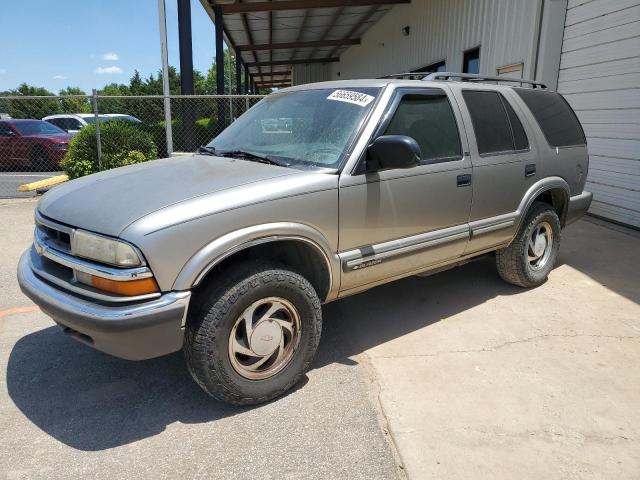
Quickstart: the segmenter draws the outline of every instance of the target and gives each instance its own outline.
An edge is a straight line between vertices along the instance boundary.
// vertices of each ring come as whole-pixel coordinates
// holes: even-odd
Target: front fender
[[[332,250],[329,242],[321,232],[305,224],[289,222],[278,222],[252,226],[229,233],[214,240],[196,252],[182,268],[173,285],[173,290],[185,290],[190,289],[198,285],[210,270],[226,258],[240,251],[255,245],[270,242],[284,240],[297,240],[305,242],[317,249],[325,259],[330,276],[329,293],[327,299],[335,297],[339,288],[339,260],[336,254]]]

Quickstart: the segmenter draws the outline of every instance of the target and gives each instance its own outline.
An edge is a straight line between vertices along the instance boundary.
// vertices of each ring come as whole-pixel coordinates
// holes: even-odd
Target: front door
[[[421,164],[412,168],[405,169],[377,170],[367,163],[364,157],[352,173],[343,172],[340,181],[340,223],[339,248],[342,265],[341,294],[347,294],[385,280],[410,274],[458,257],[463,253],[469,237],[468,221],[472,195],[470,158],[464,153],[468,151],[465,135],[460,135],[463,125],[457,108],[453,107],[446,90],[437,88],[402,88],[397,90],[390,107],[373,138],[382,135],[406,135],[415,139],[422,150]]]

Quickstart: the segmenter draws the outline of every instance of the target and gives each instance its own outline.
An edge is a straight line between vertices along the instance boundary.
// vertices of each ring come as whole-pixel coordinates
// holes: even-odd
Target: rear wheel
[[[212,397],[228,403],[243,405],[262,403],[279,396],[297,384],[309,367],[319,343],[322,322],[320,301],[314,289],[304,277],[283,267],[272,264],[252,265],[247,263],[235,268],[233,272],[218,283],[212,283],[198,292],[188,319],[184,351],[190,373],[197,383]]]
[[[542,202],[535,202],[531,208],[514,241],[506,248],[496,251],[496,261],[499,274],[505,281],[521,287],[535,287],[545,282],[555,263],[559,249],[561,236],[561,228],[559,218],[551,206]]]

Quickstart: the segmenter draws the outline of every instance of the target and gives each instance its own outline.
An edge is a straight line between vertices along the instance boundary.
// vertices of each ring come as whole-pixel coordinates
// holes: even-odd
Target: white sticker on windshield
[[[374,100],[373,96],[363,93],[359,92],[344,90],[336,90],[327,97],[328,100],[340,101],[357,105],[363,107],[367,106],[370,102]]]

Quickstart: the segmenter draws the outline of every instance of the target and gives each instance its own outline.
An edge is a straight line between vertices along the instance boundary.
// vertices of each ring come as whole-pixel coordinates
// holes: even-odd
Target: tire
[[[502,279],[517,286],[528,288],[539,286],[545,282],[556,261],[560,245],[561,235],[561,228],[559,218],[551,206],[542,202],[535,202],[530,209],[514,240],[508,247],[496,251],[496,262],[498,272]],[[545,243],[541,240],[536,241],[541,234]],[[552,239],[549,246],[549,238]]]
[[[30,155],[30,165],[32,170],[37,171],[47,171],[52,170],[53,164],[48,155],[44,147],[36,146],[38,147],[34,147]]]
[[[319,343],[322,327],[321,303],[312,285],[302,276],[276,264],[251,262],[235,267],[218,282],[210,282],[197,292],[188,315],[184,351],[188,368],[192,376],[205,392],[217,400],[236,405],[251,405],[266,402],[283,394],[300,381],[312,362]],[[251,334],[247,326],[247,318],[251,318]],[[277,344],[273,354],[268,351]],[[255,368],[267,356],[266,362]],[[253,355],[243,355],[246,350]]]

